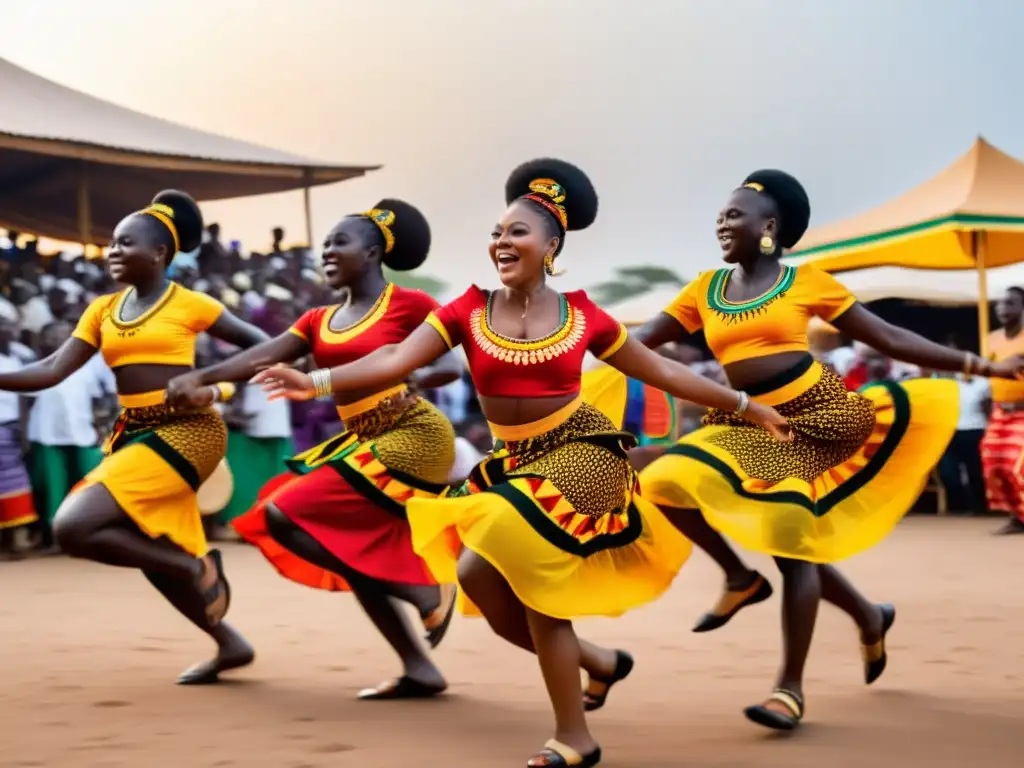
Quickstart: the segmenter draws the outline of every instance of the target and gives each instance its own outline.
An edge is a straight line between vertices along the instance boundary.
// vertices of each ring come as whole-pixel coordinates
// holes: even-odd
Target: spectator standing
[[[0,391],[0,535],[0,551],[16,552],[23,548],[24,532],[14,530],[35,522],[38,518],[35,510],[31,485],[24,458],[26,445],[25,425],[27,410],[24,399],[15,393]],[[14,372],[23,368],[23,363],[11,352],[11,345],[18,328],[9,318],[0,315],[0,373]]]

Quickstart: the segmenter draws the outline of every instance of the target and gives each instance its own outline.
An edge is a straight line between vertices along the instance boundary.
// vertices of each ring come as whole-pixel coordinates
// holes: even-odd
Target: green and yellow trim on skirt
[[[415,498],[435,498],[447,488],[447,475],[454,461],[454,430],[443,414],[426,401],[409,393],[401,386],[351,406],[338,408],[347,428],[338,435],[286,461],[289,470],[301,475],[327,465],[339,473],[356,491],[395,516],[405,519],[407,502]]]
[[[662,595],[688,557],[692,545],[640,494],[637,479],[626,453],[636,443],[632,436],[617,430],[601,412],[577,401],[544,420],[517,427],[491,426],[498,439],[495,452],[476,467],[464,485],[435,500],[413,499],[407,508],[414,546],[440,584],[456,582],[458,557],[464,546],[495,566],[525,606],[550,616],[567,619],[591,615],[616,616]],[[460,591],[460,610],[467,615],[479,615],[477,610]]]
[[[777,442],[769,433],[728,412],[710,410],[702,428],[688,435],[641,472],[640,479],[645,495],[661,507],[700,508],[712,526],[747,549],[776,556],[826,563],[850,557],[879,543],[914,504],[956,430],[960,394],[954,380],[933,380],[870,384],[853,394],[833,373],[808,357],[803,362],[749,394],[757,400],[775,407],[792,425],[796,438],[790,443]]]

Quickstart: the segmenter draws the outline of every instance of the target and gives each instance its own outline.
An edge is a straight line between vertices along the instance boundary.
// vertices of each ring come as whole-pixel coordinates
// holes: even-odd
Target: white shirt
[[[976,376],[966,380],[958,376],[957,381],[959,388],[960,399],[959,404],[959,417],[957,431],[974,430],[984,430],[987,425],[987,414],[983,407],[985,401],[991,397],[991,387],[988,379]]]
[[[288,399],[282,399],[270,401],[259,386],[245,386],[241,395],[242,399],[242,409],[244,413],[251,416],[246,425],[245,430],[246,434],[254,438],[287,438],[292,436],[291,413]]]
[[[449,482],[454,483],[464,481],[475,466],[482,460],[483,456],[466,438],[459,436],[455,438],[455,459],[449,474]]]
[[[100,354],[96,354],[85,365],[56,386],[36,393],[28,422],[28,436],[30,441],[43,445],[89,447],[97,444],[97,436],[93,416],[93,400],[116,393],[116,381],[113,373]]]
[[[4,424],[18,421],[20,416],[19,405],[19,393],[0,391],[0,424]],[[23,365],[16,357],[9,355],[0,355],[0,373],[14,372],[22,369]]]

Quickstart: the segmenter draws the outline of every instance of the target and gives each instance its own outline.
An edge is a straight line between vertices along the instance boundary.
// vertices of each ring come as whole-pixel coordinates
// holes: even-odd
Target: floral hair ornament
[[[372,209],[360,214],[373,222],[381,232],[385,241],[385,253],[390,253],[394,247],[395,243],[395,236],[391,229],[391,225],[395,222],[395,212],[388,210],[376,209]]]
[[[563,229],[567,229],[567,217],[565,208],[562,204],[566,198],[565,188],[552,179],[542,178],[531,181],[529,185],[530,193],[523,197],[538,203],[557,218]]]

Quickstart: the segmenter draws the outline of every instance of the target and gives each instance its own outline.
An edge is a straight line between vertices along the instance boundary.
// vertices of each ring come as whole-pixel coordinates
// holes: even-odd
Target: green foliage
[[[448,284],[442,281],[424,274],[416,270],[409,272],[392,271],[384,267],[384,277],[388,280],[403,288],[416,289],[421,290],[435,298],[439,298],[447,288]]]
[[[616,268],[616,278],[593,286],[588,289],[588,294],[598,305],[608,307],[663,286],[681,286],[685,284],[685,280],[672,270],[664,267],[649,265],[633,266]]]

